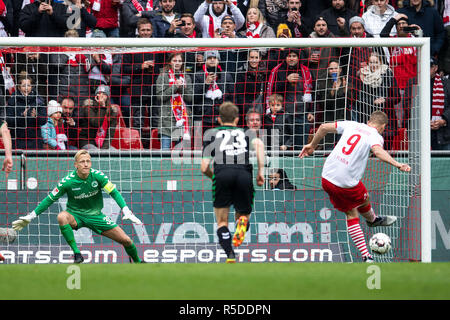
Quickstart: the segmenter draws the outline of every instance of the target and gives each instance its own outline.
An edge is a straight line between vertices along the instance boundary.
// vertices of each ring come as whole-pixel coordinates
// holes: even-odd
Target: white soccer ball
[[[374,252],[378,254],[384,254],[388,252],[390,250],[391,246],[391,240],[389,236],[383,233],[375,233],[371,238],[369,242],[370,249]]]
[[[15,241],[17,237],[17,233],[14,229],[8,228],[0,228],[0,243],[5,244],[11,244]]]

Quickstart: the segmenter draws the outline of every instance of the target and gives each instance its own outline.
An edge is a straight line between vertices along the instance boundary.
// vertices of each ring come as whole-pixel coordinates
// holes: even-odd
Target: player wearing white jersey
[[[342,121],[322,124],[310,143],[304,146],[299,156],[301,158],[312,155],[318,144],[326,134],[331,133],[341,134],[339,141],[325,162],[322,173],[322,186],[329,196],[331,202],[336,209],[347,214],[347,225],[349,234],[366,262],[373,262],[373,258],[368,251],[365,239],[359,223],[359,213],[365,218],[369,227],[382,226],[389,226],[396,221],[396,216],[376,216],[371,206],[368,193],[361,180],[365,170],[370,152],[382,161],[392,165],[405,172],[409,172],[411,169],[408,164],[399,163],[388,154],[383,148],[383,142],[382,134],[388,122],[388,116],[383,111],[375,111],[371,115],[367,124],[348,121]]]

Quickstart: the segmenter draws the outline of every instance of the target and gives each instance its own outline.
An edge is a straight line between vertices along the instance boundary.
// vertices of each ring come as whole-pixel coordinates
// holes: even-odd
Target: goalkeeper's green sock
[[[126,247],[124,246],[125,249],[127,253],[132,259],[134,262],[135,263],[140,263],[141,261],[141,260],[138,255],[137,249],[134,243],[133,242],[130,246]]]
[[[67,225],[59,226],[59,227],[64,238],[68,244],[72,249],[74,253],[80,253],[80,250],[79,250],[75,241],[75,239],[72,227],[71,228],[70,224],[65,224]]]

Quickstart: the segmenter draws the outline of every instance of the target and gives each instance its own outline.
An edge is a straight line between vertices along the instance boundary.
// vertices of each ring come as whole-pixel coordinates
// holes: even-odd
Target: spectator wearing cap
[[[219,1],[205,0],[199,7],[195,13],[194,17],[197,26],[201,31],[204,38],[214,38],[217,30],[221,27],[223,19],[227,14],[233,18],[235,26],[235,30],[239,30],[243,26],[245,22],[245,18],[242,13],[239,9],[231,0]],[[231,13],[229,15],[227,9],[229,9]]]
[[[64,124],[64,120],[62,118],[62,109],[59,103],[55,100],[51,100],[48,104],[47,111],[48,119],[47,123],[41,126],[41,136],[43,140],[43,148],[50,150],[66,150],[68,138],[65,132]]]
[[[194,106],[193,111],[194,117],[194,121],[202,121],[203,131],[214,127],[218,124],[217,119],[219,115],[219,106],[226,101],[233,101],[234,89],[234,82],[230,73],[224,72],[219,63],[220,61],[220,55],[218,51],[214,50],[205,52],[205,62],[200,71],[195,74],[194,85]]]
[[[101,85],[96,89],[94,100],[90,99],[85,100],[79,110],[80,118],[80,135],[79,139],[80,143],[80,148],[87,149],[112,149],[111,141],[114,136],[117,124],[119,109],[117,105],[111,104],[110,95],[110,90],[109,86]]]
[[[423,31],[423,36],[430,38],[431,55],[436,57],[444,43],[445,37],[445,31],[442,18],[436,8],[427,0],[407,0],[403,2],[403,7],[398,9],[398,13],[402,13],[408,16],[410,24],[418,25]]]
[[[279,22],[283,24],[285,23],[289,28],[291,32],[293,38],[307,38],[311,32],[310,27],[311,23],[308,18],[301,14],[300,10],[302,6],[302,2],[299,0],[288,0],[288,9],[284,16]]]
[[[304,65],[300,62],[300,54],[299,49],[290,48],[283,51],[285,59],[284,61],[271,70],[268,83],[266,95],[266,107],[264,111],[267,113],[270,111],[267,97],[277,93],[283,97],[284,105],[284,112],[288,115],[293,116],[294,148],[295,150],[300,149],[306,143],[309,130],[309,122],[314,120],[314,117],[311,106],[312,98],[313,80],[309,68]]]
[[[244,51],[244,50],[228,49],[219,51],[221,60],[225,62],[221,65],[223,66],[225,72],[230,73],[234,82],[236,75],[236,70],[243,64],[246,59]],[[246,36],[237,33],[236,24],[235,19],[230,15],[225,15],[222,19],[221,27],[215,31],[215,38],[242,38]]]
[[[373,5],[369,6],[366,12],[361,16],[364,20],[365,31],[371,34],[376,37],[379,37],[382,29],[390,19],[397,15],[395,8],[389,4],[389,0],[378,0],[373,2]],[[390,35],[393,36],[396,34],[396,27],[392,27]]]
[[[342,34],[341,28],[349,32],[349,28],[348,23],[351,18],[357,15],[356,12],[346,7],[346,0],[331,0],[331,7],[321,12],[320,14],[326,21],[329,29],[334,35],[338,36]]]
[[[40,138],[40,127],[47,122],[47,112],[44,100],[37,94],[31,77],[25,74],[19,76],[16,85],[16,90],[8,100],[6,108],[6,120],[10,129],[12,141],[12,148],[17,149],[34,150],[42,148],[42,141]]]
[[[384,50],[380,48],[362,47],[353,47],[351,48],[342,48],[342,55],[345,56],[350,55],[348,66],[349,99],[349,108],[351,109],[353,103],[357,101],[358,91],[361,89],[362,83],[359,76],[361,68],[367,66],[367,62],[369,59],[371,53],[375,50],[381,54]],[[356,16],[351,18],[349,22],[350,32],[349,36],[355,38],[373,38],[373,36],[365,30],[365,20],[358,16]]]
[[[431,150],[450,150],[450,81],[440,76],[438,70],[439,68],[437,59],[431,57],[430,66],[430,72],[431,82],[430,86],[431,96],[431,120],[430,124],[431,132]]]

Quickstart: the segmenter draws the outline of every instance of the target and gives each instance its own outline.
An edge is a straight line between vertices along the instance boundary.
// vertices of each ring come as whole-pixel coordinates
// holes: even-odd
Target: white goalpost
[[[164,53],[178,51],[185,53],[194,51],[287,48],[411,47],[417,48],[417,100],[413,98],[407,150],[388,150],[393,156],[410,163],[412,170],[411,177],[392,171],[371,158],[365,176],[369,193],[374,190],[374,206],[382,214],[393,214],[399,217],[399,225],[392,229],[375,229],[379,232],[386,232],[393,240],[393,250],[377,259],[382,262],[419,260],[425,263],[432,262],[431,249],[431,168],[430,143],[430,38],[307,38],[292,39],[264,38],[209,39],[153,38],[148,39],[130,38],[26,38],[0,38],[0,47],[11,52],[18,48],[29,47],[24,52],[38,52],[43,48],[53,48],[46,53],[69,52],[92,54],[105,52],[116,54],[143,52]],[[149,262],[221,262],[225,258],[218,245],[211,203],[211,182],[200,174],[201,144],[193,134],[194,148],[182,151],[181,161],[175,150],[166,152],[159,149],[151,149],[127,150],[93,150],[93,168],[104,171],[118,187],[135,214],[144,222],[143,226],[126,225],[123,229],[135,239],[140,255]],[[238,253],[238,262],[307,262],[312,261],[349,262],[358,261],[358,256],[343,226],[343,214],[334,211],[327,197],[321,190],[320,175],[326,151],[319,151],[304,163],[296,157],[301,150],[268,150],[266,169],[284,168],[296,186],[296,190],[272,190],[268,184],[261,188],[256,188],[254,209],[249,236]],[[73,167],[72,160],[75,150],[22,150],[15,152],[14,173],[6,180],[4,174],[0,172],[0,181],[5,181],[6,187],[0,188],[0,228],[11,227],[11,222],[21,215],[27,214]],[[55,211],[65,207],[66,199],[61,199],[52,209],[44,213],[27,228],[21,231],[15,243],[0,244],[0,252],[12,263],[40,261],[44,263],[60,263],[66,261],[70,250],[58,232]],[[102,262],[95,257],[110,254],[117,258],[107,262],[128,262],[119,249],[80,229],[76,234],[83,252],[89,252],[92,262]],[[120,224],[121,219],[115,204],[105,195],[105,212]],[[20,252],[28,252],[28,260],[19,259]],[[365,231],[367,244],[373,231]],[[234,223],[230,222],[230,232],[234,231]],[[198,85],[192,76],[192,87]],[[319,123],[316,117],[311,126]],[[233,71],[235,77],[239,71]],[[350,105],[347,98],[346,107]]]

